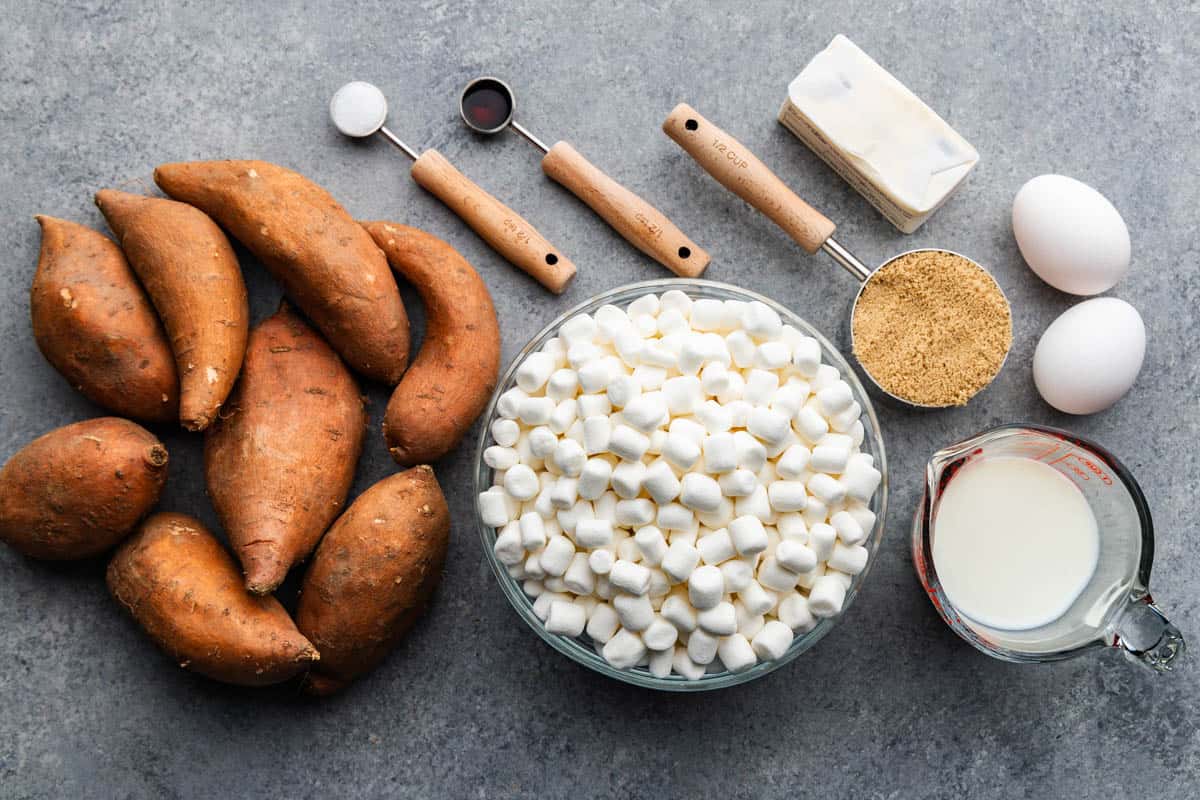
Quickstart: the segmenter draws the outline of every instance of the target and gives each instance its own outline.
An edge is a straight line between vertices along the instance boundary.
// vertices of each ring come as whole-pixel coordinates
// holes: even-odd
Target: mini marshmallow
[[[556,405],[554,401],[546,397],[527,397],[520,401],[518,408],[518,416],[522,423],[530,427],[544,425],[548,423]]]
[[[614,408],[623,408],[634,399],[641,395],[642,388],[638,380],[631,375],[618,375],[608,383],[606,392],[608,399]]]
[[[823,575],[815,580],[808,596],[809,608],[813,616],[820,618],[826,618],[834,616],[841,611],[845,601],[846,586],[840,578],[829,575]]]
[[[804,544],[793,539],[782,539],[775,548],[774,555],[778,564],[789,571],[799,574],[808,572],[815,568],[817,563],[817,553]]]
[[[525,559],[525,551],[522,545],[519,525],[514,521],[506,524],[496,539],[493,549],[497,559],[506,566],[510,566],[522,563]]]
[[[678,630],[668,621],[660,616],[654,619],[642,633],[642,639],[648,649],[655,651],[668,651],[672,652],[678,638]]]
[[[748,414],[746,427],[749,432],[760,440],[769,444],[777,444],[784,441],[790,429],[790,420],[785,414],[768,408],[755,406]]]
[[[827,417],[831,417],[851,407],[854,400],[853,393],[850,386],[845,382],[839,379],[838,381],[816,393],[817,403],[822,413]]]
[[[503,526],[513,519],[514,511],[510,506],[512,502],[501,487],[494,487],[478,495],[478,504],[481,517],[485,525],[495,528]]]
[[[672,541],[665,554],[661,559],[661,569],[673,583],[681,583],[688,580],[691,574],[698,565],[701,557],[698,549],[694,546],[681,541]]]
[[[818,498],[810,496],[807,506],[801,513],[801,517],[805,524],[810,526],[822,523],[827,519],[829,513],[828,506]]]
[[[810,406],[805,406],[795,416],[795,429],[803,439],[811,443],[817,443],[829,430],[829,425],[825,418],[815,409]]]
[[[522,546],[528,550],[536,550],[545,546],[547,538],[544,520],[536,511],[530,511],[521,515],[519,519],[519,527]]]
[[[630,500],[621,500],[617,503],[615,511],[615,521],[619,526],[633,528],[644,526],[654,521],[656,514],[656,508],[650,500],[643,498],[637,498]]]
[[[568,509],[559,510],[556,514],[556,519],[562,531],[568,533],[571,537],[575,534],[579,521],[595,519],[594,509],[589,501],[579,499]]]
[[[576,398],[577,406],[577,414],[580,420],[595,416],[606,417],[612,413],[612,406],[606,394],[582,394]]]
[[[766,451],[762,444],[746,431],[736,431],[734,436],[737,455],[738,467],[746,469],[756,473],[763,468],[767,461]]]
[[[578,482],[576,478],[569,477],[564,475],[557,480],[550,494],[551,505],[556,509],[561,510],[571,508],[576,502],[578,498],[577,488]]]
[[[655,618],[655,614],[648,596],[642,595],[633,596],[629,595],[618,595],[613,598],[612,604],[617,613],[623,627],[628,630],[640,632],[652,624]]]
[[[703,335],[693,332],[685,335],[683,341],[678,360],[678,369],[684,375],[696,375],[704,364],[708,354],[708,344]]]
[[[729,407],[734,420],[734,427],[744,425],[744,418],[750,406],[748,403],[734,404],[743,401],[745,386],[745,381],[740,372],[729,372],[729,384],[725,391],[718,394],[715,399],[719,402]]]
[[[777,604],[777,596],[763,588],[761,584],[755,580],[746,585],[738,594],[739,600],[751,615],[760,615],[769,612]]]
[[[578,379],[580,387],[585,393],[594,393],[607,392],[608,386],[621,371],[621,361],[614,357],[606,357],[590,361],[582,365],[578,371]]]
[[[513,448],[496,445],[492,445],[485,449],[483,455],[483,459],[486,465],[496,470],[508,470],[520,461],[519,453]]]
[[[698,524],[692,511],[679,503],[670,503],[659,507],[656,520],[659,527],[668,530],[689,530]]]
[[[791,480],[799,478],[806,473],[811,459],[811,451],[802,444],[793,444],[786,449],[776,462],[775,467],[777,474],[782,478]]]
[[[643,433],[648,433],[664,424],[669,416],[668,406],[664,395],[658,392],[649,392],[634,398],[622,411],[625,422]]]
[[[685,319],[689,317],[693,301],[687,294],[679,290],[670,290],[662,294],[660,301],[660,307],[661,311],[673,310],[682,315]]]
[[[716,656],[720,642],[718,638],[698,628],[688,636],[687,651],[688,657],[697,664],[707,665],[713,661]]]
[[[834,546],[832,552],[827,561],[827,568],[850,575],[858,575],[865,568],[869,555],[867,549],[860,545],[848,546],[838,541]]]
[[[672,464],[683,470],[690,469],[700,457],[701,453],[700,446],[687,435],[682,433],[669,433],[662,449],[662,456]]]
[[[557,334],[569,348],[576,343],[591,342],[595,338],[597,327],[595,320],[589,315],[585,313],[581,313],[564,322],[560,327]]]
[[[588,619],[586,630],[588,636],[596,642],[605,643],[611,639],[620,626],[619,618],[612,606],[606,603],[600,603],[593,610]]]
[[[653,455],[660,455],[668,435],[667,431],[661,429],[657,429],[649,435],[649,444],[647,449],[647,453]]]
[[[553,355],[543,352],[535,352],[526,357],[524,361],[518,366],[515,375],[516,384],[527,393],[534,393],[543,387],[557,367],[557,362]]]
[[[819,445],[812,450],[810,467],[813,471],[831,474],[840,474],[845,468],[851,453],[849,448]]]
[[[720,641],[717,653],[720,660],[727,670],[733,673],[745,671],[757,663],[757,656],[746,636],[739,633],[735,633]]]
[[[650,444],[648,437],[625,424],[621,424],[615,427],[610,435],[609,450],[620,458],[627,461],[640,461],[645,454]]]
[[[710,362],[704,366],[700,373],[700,377],[702,389],[707,395],[714,396],[718,395],[729,388],[730,382],[730,374],[728,369],[722,364],[718,362]]]
[[[675,370],[678,365],[678,356],[667,347],[663,345],[662,340],[648,340],[643,347],[641,355],[641,363],[653,366],[660,367],[666,370]]]
[[[617,669],[629,669],[637,665],[642,658],[647,652],[646,648],[640,637],[636,634],[627,630],[620,630],[605,643],[602,649],[601,654],[610,665]]]
[[[698,664],[691,659],[685,647],[676,646],[672,661],[672,670],[687,680],[692,681],[698,680],[706,674],[706,670],[704,665]]]
[[[576,595],[587,596],[592,593],[595,583],[595,575],[589,565],[589,554],[581,552],[575,552],[570,565],[562,577],[567,589]]]
[[[655,391],[661,388],[667,377],[667,370],[661,367],[643,364],[635,367],[631,376],[639,385],[643,392]]]
[[[846,590],[848,591],[853,582],[853,576],[830,568],[826,570],[826,575],[835,578],[841,582]]]
[[[591,552],[588,556],[588,567],[597,575],[608,575],[611,571],[612,567],[615,562],[615,557],[612,551],[607,549],[598,549]]]
[[[818,561],[826,561],[832,553],[837,534],[833,527],[825,523],[817,523],[809,527],[809,538],[808,545],[816,554]]]
[[[668,504],[678,496],[681,489],[681,484],[674,471],[666,461],[660,460],[655,462],[645,469],[642,485],[649,496],[658,504]]]
[[[856,400],[850,407],[834,415],[830,419],[830,427],[834,430],[843,433],[850,431],[855,423],[859,422],[862,414],[862,407]]]
[[[723,562],[719,567],[722,573],[726,593],[737,593],[741,591],[753,581],[755,574],[752,560],[734,558]]]
[[[513,420],[501,418],[493,422],[491,428],[491,434],[496,445],[507,448],[511,448],[518,440],[520,433],[520,426]]]
[[[677,417],[671,421],[667,429],[669,434],[675,434],[684,437],[698,445],[702,444],[707,435],[707,431],[703,425],[691,418],[687,417]]]
[[[496,411],[503,417],[509,419],[517,419],[519,408],[521,402],[528,397],[528,394],[518,387],[515,386],[503,392],[497,402]]]
[[[700,611],[706,610],[714,607],[721,601],[724,594],[724,578],[719,568],[711,565],[705,565],[697,568],[690,575],[688,581],[688,597],[693,607]]]
[[[782,322],[777,312],[760,301],[751,301],[742,305],[740,318],[741,326],[751,336],[758,339],[774,339],[779,337],[782,329]]]
[[[644,595],[648,592],[651,578],[650,571],[647,567],[624,559],[619,559],[613,565],[608,577],[611,584],[615,587],[636,596]]]
[[[724,325],[725,310],[722,301],[704,298],[693,301],[690,312],[690,322],[692,330],[703,331],[720,331]]]
[[[584,465],[580,474],[577,488],[580,497],[589,500],[595,500],[607,490],[612,472],[612,466],[607,460],[600,458],[590,458]]]
[[[775,557],[769,556],[764,558],[758,569],[757,576],[757,582],[764,588],[779,592],[786,592],[791,590],[796,586],[798,578],[797,574],[781,566]]]
[[[841,477],[841,482],[847,496],[864,504],[868,503],[878,487],[882,478],[881,472],[873,466],[873,459],[867,454],[859,453],[851,457]]]
[[[647,469],[645,464],[639,461],[634,462],[622,461],[614,467],[610,481],[613,489],[617,496],[623,499],[631,499],[637,497],[641,492]]]
[[[672,544],[677,543],[685,543],[694,547],[702,529],[706,534],[712,531],[702,527],[703,523],[693,528],[685,531],[679,530],[668,532],[668,542]]]
[[[857,447],[849,435],[840,433],[828,433],[819,440],[816,444],[818,446],[840,448],[852,451]]]
[[[547,619],[552,604],[557,601],[570,602],[570,597],[560,592],[556,592],[547,590],[539,594],[534,601],[532,605],[532,609],[537,617],[543,621]]]
[[[841,380],[840,372],[835,367],[825,364],[821,364],[818,368],[815,375],[811,381],[811,389],[814,393],[818,393],[822,390],[836,383]]]
[[[594,340],[601,343],[606,343],[612,341],[616,334],[622,330],[627,329],[630,323],[628,315],[621,309],[611,304],[605,304],[596,310],[592,315],[596,325],[596,330],[593,336]]]
[[[654,566],[660,565],[668,550],[666,539],[660,529],[651,525],[640,528],[634,535],[634,540],[642,555],[642,562]]]
[[[771,506],[767,489],[762,485],[760,476],[759,483],[749,496],[737,498],[734,503],[736,516],[751,516],[756,517],[765,524],[773,524],[777,515]]]
[[[740,468],[719,477],[718,484],[723,494],[727,497],[744,497],[750,495],[758,484],[756,473]]]
[[[766,621],[765,616],[761,614],[755,615],[749,613],[743,604],[739,601],[735,601],[734,605],[737,616],[737,633],[748,639],[753,637],[762,628]]]
[[[758,346],[754,361],[755,365],[762,368],[772,370],[780,370],[791,364],[791,352],[788,346],[780,341],[767,341]]]
[[[522,584],[522,591],[528,596],[532,598],[537,598],[545,591],[544,586],[540,579],[526,579]],[[536,556],[531,556],[531,558],[536,558]]]
[[[541,565],[546,574],[550,576],[561,577],[569,567],[575,554],[575,547],[567,537],[560,535],[550,537],[540,556]]]
[[[810,492],[827,506],[839,503],[846,497],[846,487],[836,479],[829,475],[822,473],[816,473],[809,478],[805,485]]]
[[[615,521],[615,510],[619,499],[614,492],[609,491],[604,493],[593,502],[594,510],[594,518],[606,520],[611,522]]]
[[[718,565],[735,556],[737,552],[729,532],[725,527],[701,537],[697,540],[696,547],[704,563],[710,565]]]
[[[686,333],[691,329],[685,316],[675,309],[667,309],[663,308],[656,319],[657,329],[664,337],[675,334]]]
[[[708,400],[695,410],[695,418],[703,428],[706,435],[716,435],[728,432],[732,426],[733,422],[732,415],[726,407],[713,400]]]
[[[691,414],[706,398],[699,379],[693,375],[685,375],[678,377],[670,378],[665,381],[662,389],[664,398],[669,412],[674,415],[682,415]]]
[[[696,611],[687,600],[686,595],[673,593],[665,598],[660,610],[660,615],[674,626],[677,630],[689,633],[695,629],[697,624],[697,618]]]
[[[722,493],[717,481],[707,475],[699,473],[688,473],[683,476],[679,497],[680,503],[693,511],[711,512],[716,511],[720,505],[722,497]]]
[[[846,511],[839,511],[832,516],[830,523],[836,532],[839,539],[847,545],[860,545],[867,537],[867,533],[853,514]]]
[[[729,534],[734,547],[743,556],[756,554],[766,550],[768,543],[767,535],[761,520],[755,516],[749,515],[743,515],[734,519],[729,525]]]
[[[726,527],[735,517],[735,510],[734,503],[730,498],[722,497],[716,510],[712,512],[696,512],[696,517],[699,522],[706,527],[714,530]]]
[[[574,534],[575,541],[581,547],[588,549],[600,548],[609,546],[614,540],[613,528],[610,521],[605,519],[583,519],[576,523]]]
[[[697,625],[699,629],[715,636],[728,636],[734,634],[737,630],[736,612],[732,603],[728,602],[720,602],[716,606],[697,612]]]
[[[804,633],[813,629],[816,624],[816,620],[813,616],[809,607],[808,598],[798,592],[791,592],[778,604],[777,613],[778,620],[784,623],[795,632]]]
[[[846,433],[851,439],[852,449],[857,449],[864,443],[866,432],[861,418],[854,421],[850,428]]]
[[[796,481],[777,480],[770,483],[767,490],[770,504],[773,509],[778,512],[796,512],[801,511],[806,507],[808,497],[804,483]]]
[[[725,337],[725,343],[731,356],[732,363],[741,370],[753,366],[757,352],[757,347],[746,331],[736,330]]]
[[[746,376],[744,399],[755,406],[768,406],[779,386],[779,377],[777,373],[759,369],[752,369]]]
[[[583,426],[583,420],[578,418],[573,422],[564,435],[564,438],[574,441],[582,447],[584,445]],[[521,445],[519,441],[518,446]]]
[[[534,553],[528,555],[524,563],[524,571],[527,578],[539,581],[546,577],[544,570],[540,564],[540,553]]]
[[[660,311],[661,305],[660,299],[657,295],[651,294],[647,294],[639,297],[633,301],[627,306],[626,311],[629,317],[632,318],[643,315],[648,315],[652,317],[656,317]]]
[[[540,490],[540,482],[535,472],[524,464],[516,464],[505,473],[503,484],[505,491],[515,499],[522,502],[534,499]]]
[[[809,538],[808,527],[801,514],[792,512],[777,515],[776,527],[782,539],[792,539],[803,544],[808,542]]]
[[[799,373],[806,378],[812,378],[816,376],[821,363],[821,348],[819,342],[814,338],[805,336],[792,345],[792,363]]]
[[[566,362],[566,354],[567,346],[560,337],[556,336],[547,340],[541,348],[541,352],[551,356],[555,361],[556,367],[562,367]]]
[[[866,506],[852,503],[845,508],[846,513],[852,516],[859,524],[867,535],[873,530],[876,520],[876,514]]]
[[[785,432],[783,438],[774,443],[765,444],[764,446],[768,459],[777,459],[792,446],[799,443],[799,439],[789,427]]]
[[[564,434],[578,418],[578,402],[573,398],[566,398],[557,403],[546,426],[554,434]]]
[[[702,451],[704,458],[704,469],[708,472],[714,474],[728,473],[734,470],[738,464],[738,453],[736,441],[734,434],[725,432],[706,436],[702,445]]]
[[[773,661],[783,657],[793,641],[794,636],[791,628],[777,620],[770,620],[763,627],[754,637],[751,644],[756,655],[763,660]]]

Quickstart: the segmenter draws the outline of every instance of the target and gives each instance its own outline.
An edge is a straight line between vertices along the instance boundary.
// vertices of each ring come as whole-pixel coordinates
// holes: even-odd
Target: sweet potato
[[[420,230],[389,222],[363,223],[395,271],[407,278],[416,288],[424,304],[427,317],[426,333],[420,352],[390,398],[382,428],[391,453],[397,462],[404,465],[436,461],[456,446],[485,407],[497,383],[500,357],[500,335],[495,310],[487,287],[472,266],[449,244]]]
[[[244,572],[246,589],[259,595],[272,592],[294,564],[306,558],[342,508],[351,485],[365,435],[364,405],[355,380],[329,346],[284,304],[277,313],[257,326],[250,335],[241,377],[220,419],[209,429],[205,444],[205,472],[209,494]]]
[[[107,569],[107,583],[110,591],[157,645],[182,667],[224,682],[252,687],[282,682],[302,672],[320,657],[310,642],[300,634],[280,603],[272,597],[255,597],[244,592],[238,567],[222,546],[197,519],[179,513],[157,513],[148,518],[133,536],[117,550]]]
[[[246,291],[237,259],[227,239],[214,222],[198,209],[171,200],[135,195],[113,190],[102,190],[94,197],[150,297],[168,333],[180,380],[180,421],[187,430],[200,431],[208,427],[231,390],[241,366],[247,335],[249,314]]]
[[[70,424],[39,437],[12,456],[0,472],[0,539],[27,556],[53,560],[80,559],[103,553],[127,536],[157,502],[167,477],[168,452],[155,436],[135,423],[115,417],[103,417]]]
[[[163,327],[119,247],[107,237],[83,225],[44,215],[35,216],[43,232],[40,257],[29,295],[34,338],[45,359],[89,400],[119,415],[149,422],[165,422],[177,419],[179,387],[175,364]]]
[[[433,590],[440,579],[449,537],[449,510],[431,467],[419,466],[381,480],[360,495],[326,533],[305,576],[296,617],[297,626],[322,653],[322,662],[306,676],[305,690],[318,696],[335,692],[379,664],[422,613]]]
[[[291,170],[262,161],[208,161],[161,165],[154,171],[155,180],[166,194],[195,206],[209,214],[259,258],[281,284],[292,301],[310,318],[331,345],[351,368],[371,379],[395,386],[407,366],[409,346],[409,322],[397,288],[381,252],[350,216],[323,188]]]

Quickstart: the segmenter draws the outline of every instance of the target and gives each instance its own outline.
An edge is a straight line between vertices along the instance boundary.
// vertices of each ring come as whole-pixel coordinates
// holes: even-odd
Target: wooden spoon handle
[[[615,181],[581,155],[570,144],[560,141],[553,146],[543,158],[542,163],[545,174],[566,188],[586,204],[635,247],[681,277],[697,278],[710,262],[710,256],[690,239],[663,214],[639,196]]]
[[[809,253],[815,253],[835,232],[835,225],[794,193],[765,165],[736,140],[701,116],[689,105],[681,103],[672,111],[663,124],[663,130],[719,182],[771,219]]]
[[[577,271],[574,264],[549,243],[529,222],[465,176],[437,151],[430,148],[413,163],[411,174],[418,184],[436,196],[508,261],[531,276],[555,294],[561,294]]]

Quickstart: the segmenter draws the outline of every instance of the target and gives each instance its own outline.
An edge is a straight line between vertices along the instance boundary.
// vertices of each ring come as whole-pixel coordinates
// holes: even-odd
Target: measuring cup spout
[[[1185,642],[1180,630],[1170,623],[1148,594],[1140,597],[1131,597],[1122,613],[1114,621],[1112,630],[1114,646],[1121,647],[1128,658],[1159,673],[1166,673],[1174,670],[1175,662],[1185,651]]]

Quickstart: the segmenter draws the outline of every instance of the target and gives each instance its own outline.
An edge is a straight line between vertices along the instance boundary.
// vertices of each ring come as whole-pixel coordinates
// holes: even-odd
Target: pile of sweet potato
[[[103,189],[95,198],[117,241],[75,223],[41,215],[42,249],[30,296],[34,338],[47,360],[88,399],[116,415],[77,422],[47,433],[17,452],[0,471],[0,540],[31,558],[64,560],[95,557],[116,548],[106,568],[109,590],[154,641],[181,666],[218,680],[257,687],[298,678],[311,694],[334,692],[377,665],[421,614],[440,577],[449,535],[449,512],[430,463],[456,447],[492,394],[499,367],[499,331],[491,297],[477,273],[449,244],[418,230],[386,222],[357,223],[326,191],[298,173],[258,160],[164,164],[154,174],[167,199]],[[131,419],[152,426],[173,422],[203,434],[206,487],[233,554],[192,515],[153,511],[168,476],[168,453],[154,434]],[[366,434],[364,403],[355,375],[395,387],[382,425],[390,453],[407,470],[382,479],[345,507]],[[288,300],[252,330],[240,265],[225,233],[239,240],[282,285]],[[414,285],[427,309],[425,343],[409,366],[409,324],[392,269]],[[292,568],[308,560],[294,616],[272,595]]]

